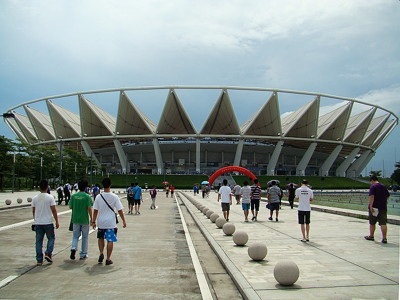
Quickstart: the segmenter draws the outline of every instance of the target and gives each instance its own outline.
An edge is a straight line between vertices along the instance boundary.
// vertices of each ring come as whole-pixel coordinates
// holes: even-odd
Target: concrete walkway
[[[300,242],[300,229],[297,223],[297,211],[284,206],[278,221],[269,222],[265,203],[261,208],[258,222],[245,223],[240,205],[232,205],[230,220],[238,229],[248,232],[249,240],[245,247],[237,247],[230,236],[226,236],[189,201],[192,197],[220,214],[220,207],[214,192],[207,198],[202,200],[201,195],[193,196],[192,192],[177,192],[179,205],[182,200],[185,206],[180,205],[181,210],[188,210],[227,270],[237,284],[244,298],[253,299],[399,299],[399,225],[389,225],[388,245],[380,243],[381,234],[378,227],[375,242],[367,241],[362,237],[368,233],[368,221],[352,217],[316,211],[311,212],[311,230],[309,243]],[[190,252],[176,201],[159,192],[158,210],[148,210],[149,202],[147,193],[141,215],[126,215],[128,226],[124,230],[119,223],[118,241],[115,245],[112,259],[115,263],[111,266],[97,265],[98,252],[95,231],[89,237],[89,260],[69,260],[71,233],[67,230],[71,214],[65,206],[57,206],[61,227],[56,232],[57,237],[53,264],[36,267],[34,256],[34,233],[29,229],[32,216],[30,208],[21,206],[17,209],[0,209],[0,231],[2,235],[0,258],[0,299],[6,299],[92,299],[116,297],[123,299],[202,299],[197,273]],[[291,259],[300,267],[300,277],[294,286],[287,288],[278,285],[272,273],[277,261]],[[266,242],[268,253],[264,261],[254,263],[247,254],[248,246],[255,242]],[[17,196],[22,198],[36,195],[35,191],[28,194],[0,194],[0,208],[5,207],[3,199]],[[199,263],[205,263],[206,258],[202,257]]]
[[[362,237],[368,233],[368,221],[350,217],[316,211],[311,212],[311,222],[310,242],[304,243],[300,241],[301,235],[299,226],[297,222],[297,211],[284,206],[279,216],[279,222],[268,220],[269,215],[264,204],[260,209],[260,214],[257,222],[245,223],[241,206],[233,204],[229,221],[236,225],[236,230],[242,230],[248,233],[249,240],[246,246],[240,247],[234,244],[231,236],[227,236],[189,202],[189,198],[196,199],[210,209],[222,215],[220,205],[216,200],[216,193],[211,193],[209,198],[201,199],[201,196],[195,196],[191,193],[185,193],[181,198],[188,198],[185,202],[195,216],[199,226],[203,228],[204,232],[224,255],[226,266],[233,266],[232,274],[238,273],[243,286],[250,285],[260,299],[398,299],[399,291],[399,225],[389,225],[388,244],[380,244],[381,232],[377,229],[375,242],[367,241]],[[287,288],[280,286],[274,278],[273,271],[277,262],[288,259],[294,261],[300,269],[300,277],[294,286]],[[250,259],[247,252],[248,246],[256,242],[263,242],[267,245],[268,253],[264,261],[260,262],[255,262]]]

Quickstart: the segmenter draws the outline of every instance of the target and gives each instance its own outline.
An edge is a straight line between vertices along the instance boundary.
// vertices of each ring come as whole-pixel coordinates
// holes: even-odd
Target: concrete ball
[[[206,217],[209,218],[210,218],[210,217],[214,212],[212,210],[208,210],[206,213]]]
[[[284,260],[286,261],[281,261],[276,264],[274,270],[274,276],[278,283],[284,286],[288,286],[292,285],[298,280],[299,276],[299,269],[297,265],[297,264],[292,261],[288,260]]]
[[[234,224],[228,222],[224,224],[222,228],[224,233],[225,234],[229,236],[233,234],[234,234],[234,233],[236,229]]]
[[[262,243],[257,243],[250,245],[248,249],[248,254],[252,260],[256,261],[260,261],[264,259],[266,256],[268,251],[266,245]]]
[[[215,222],[215,223],[218,228],[222,228],[225,223],[226,223],[228,222],[224,219],[226,218],[220,217],[218,217]]]
[[[213,213],[210,217],[211,222],[213,223],[217,222],[216,221],[219,217],[219,215],[217,213]]]
[[[206,214],[206,213],[209,209],[206,207],[202,209],[202,212],[205,216]]]
[[[248,234],[246,232],[242,231],[236,231],[233,235],[233,240],[235,244],[239,246],[243,246],[247,243],[248,239]]]
[[[21,204],[23,201],[23,199],[22,198],[18,198],[17,201],[17,203]]]
[[[32,202],[32,198],[30,197],[28,197],[27,199],[27,203],[28,201],[29,203]]]
[[[12,201],[10,199],[6,199],[8,200],[5,200],[6,205],[11,205]]]

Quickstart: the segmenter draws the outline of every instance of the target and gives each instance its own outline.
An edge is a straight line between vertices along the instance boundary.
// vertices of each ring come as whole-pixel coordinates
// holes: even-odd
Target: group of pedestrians
[[[73,194],[69,202],[69,207],[72,211],[72,215],[71,219],[73,232],[70,259],[75,261],[79,238],[82,237],[81,244],[80,259],[84,260],[88,258],[88,242],[89,230],[90,224],[95,230],[97,227],[97,235],[99,252],[98,263],[101,264],[106,257],[105,265],[112,265],[111,255],[113,250],[113,243],[117,241],[117,212],[123,223],[123,227],[126,228],[126,223],[121,202],[118,196],[111,192],[111,182],[110,178],[103,178],[102,183],[104,189],[103,193],[97,195],[93,205],[90,195],[85,192],[89,182],[84,178],[78,182],[79,192]],[[33,229],[35,230],[36,236],[35,248],[36,250],[36,263],[39,267],[45,259],[49,264],[53,262],[53,253],[55,241],[55,229],[59,229],[59,224],[55,200],[53,196],[47,193],[48,185],[48,180],[41,180],[39,187],[41,192],[32,199],[32,210],[34,221]],[[44,235],[47,239],[47,246],[43,255],[43,247]],[[106,244],[105,239],[107,242],[106,252],[104,249]],[[56,221],[54,226],[53,219]]]
[[[249,209],[251,210],[252,216],[252,221],[257,221],[261,196],[261,188],[257,179],[254,180],[254,184],[250,187],[248,181],[243,181],[243,187],[237,184],[232,189],[227,186],[227,180],[223,179],[223,186],[218,189],[218,202],[221,201],[221,206],[224,218],[229,221],[230,206],[232,205],[232,197],[235,196],[236,204],[239,205],[241,201],[245,222],[249,222]],[[369,203],[368,207],[369,217],[369,235],[363,237],[367,240],[372,241],[376,240],[374,236],[377,222],[380,225],[382,237],[381,243],[387,243],[387,200],[390,195],[385,185],[381,184],[375,175],[370,178],[371,185],[369,191]],[[311,203],[314,199],[314,195],[313,190],[309,187],[307,179],[303,179],[300,187],[296,189],[292,183],[288,187],[288,199],[291,209],[293,209],[295,198],[298,202],[298,222],[300,226],[302,237],[301,242],[309,242],[311,207]],[[273,212],[275,211],[275,219],[277,223],[283,194],[276,181],[271,181],[270,187],[267,190],[267,196],[268,202],[267,207],[270,211],[269,220],[273,221]]]
[[[218,197],[217,202],[221,201],[221,207],[225,220],[229,221],[230,206],[232,205],[232,196],[235,196],[236,204],[240,205],[241,202],[245,222],[249,222],[249,210],[251,211],[252,217],[252,221],[257,221],[260,206],[261,194],[261,188],[257,179],[254,179],[254,183],[250,188],[248,180],[243,182],[243,188],[236,184],[232,190],[227,184],[229,183],[224,178],[223,183],[218,192]],[[295,198],[299,201],[298,216],[298,221],[300,225],[303,238],[302,239],[303,242],[309,241],[310,219],[310,214],[311,208],[310,203],[313,199],[313,191],[308,186],[307,180],[303,180],[301,187],[295,190]],[[274,211],[276,212],[276,221],[280,221],[278,219],[282,196],[282,190],[277,185],[277,181],[272,181],[270,186],[267,191],[268,202],[267,206],[270,210],[269,220],[273,220],[272,216]]]

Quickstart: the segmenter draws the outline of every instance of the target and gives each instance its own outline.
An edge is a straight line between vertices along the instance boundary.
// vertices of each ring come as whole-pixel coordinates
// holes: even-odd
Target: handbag
[[[100,195],[103,199],[109,208],[114,212],[116,220],[116,224],[118,224],[119,223],[117,215],[114,210],[108,203],[105,199],[101,193]]]

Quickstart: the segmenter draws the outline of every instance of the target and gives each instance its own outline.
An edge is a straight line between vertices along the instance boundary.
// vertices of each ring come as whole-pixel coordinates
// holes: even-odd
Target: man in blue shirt
[[[134,185],[133,192],[134,196],[134,200],[135,214],[140,214],[140,207],[142,200],[142,188],[137,184],[139,183],[135,183]]]

